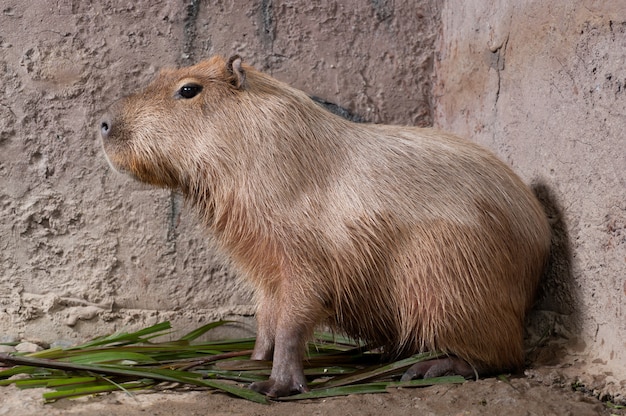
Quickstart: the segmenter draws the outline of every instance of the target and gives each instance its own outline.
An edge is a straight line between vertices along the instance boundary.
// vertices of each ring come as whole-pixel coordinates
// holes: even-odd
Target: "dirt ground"
[[[294,414],[321,415],[340,414],[344,416],[363,415],[493,415],[527,416],[532,415],[565,415],[582,416],[591,415],[626,416],[626,409],[613,408],[591,396],[588,392],[574,391],[571,385],[562,382],[561,375],[550,367],[527,371],[525,376],[511,377],[507,382],[493,377],[460,385],[446,385],[423,388],[390,390],[388,394],[372,394],[294,402],[274,402],[268,405],[252,403],[223,394],[204,391],[172,390],[138,393],[131,396],[121,393],[117,393],[74,400],[65,400],[44,406],[41,389],[21,390],[11,387],[0,388],[0,415],[24,416],[39,415],[141,416],[148,415],[188,416],[199,415],[261,415],[290,416]]]
[[[301,89],[337,103],[372,121],[399,124],[431,124],[491,148],[529,183],[539,180],[553,191],[562,209],[565,272],[547,287],[536,329],[564,340],[567,350],[586,357],[584,369],[593,393],[572,392],[572,373],[562,377],[546,367],[507,383],[494,378],[450,386],[305,402],[256,405],[221,394],[175,390],[129,395],[119,394],[42,405],[41,390],[0,389],[0,415],[192,415],[381,414],[626,415],[626,409],[610,409],[591,394],[626,394],[626,242],[625,153],[614,150],[624,148],[626,20],[622,0],[537,2],[531,0],[479,1],[416,1],[410,0],[251,2],[237,0],[132,2],[128,0],[29,2],[2,0],[0,20],[0,332],[21,339],[63,340],[75,344],[93,335],[138,329],[167,319],[183,332],[215,319],[248,319],[254,310],[249,295],[218,260],[195,218],[175,194],[152,190],[110,171],[94,133],[102,112],[114,99],[143,85],[162,67],[190,63],[216,53],[240,53],[246,61]],[[558,361],[573,362],[563,354]]]

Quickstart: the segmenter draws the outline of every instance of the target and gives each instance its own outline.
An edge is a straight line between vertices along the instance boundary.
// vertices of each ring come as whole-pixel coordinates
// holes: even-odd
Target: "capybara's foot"
[[[250,385],[250,389],[270,397],[282,397],[290,395],[293,393],[304,393],[309,391],[305,380],[299,380],[293,379],[286,382],[280,383],[271,378],[266,381],[255,382]]]
[[[401,381],[409,381],[416,378],[421,378],[426,379],[436,377],[451,375],[460,375],[466,378],[475,378],[477,373],[474,368],[468,363],[466,361],[456,357],[448,357],[444,358],[434,359],[417,363],[410,367],[402,376]]]

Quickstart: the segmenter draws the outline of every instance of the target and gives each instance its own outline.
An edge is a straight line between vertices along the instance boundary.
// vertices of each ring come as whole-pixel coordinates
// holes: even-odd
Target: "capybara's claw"
[[[476,372],[474,368],[468,363],[466,361],[456,357],[446,357],[442,358],[429,360],[416,363],[408,369],[406,371],[401,378],[403,382],[418,378],[426,379],[431,378],[450,375],[459,375],[468,378],[475,377]]]
[[[251,383],[249,388],[257,392],[273,398],[287,396],[296,393],[304,393],[309,391],[309,389],[305,383],[298,382],[294,380],[287,383],[280,383],[271,378],[268,380]]]

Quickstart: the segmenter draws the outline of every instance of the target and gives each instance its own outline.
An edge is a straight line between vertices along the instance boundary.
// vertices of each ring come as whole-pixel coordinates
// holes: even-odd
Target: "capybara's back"
[[[274,396],[307,389],[301,365],[305,343],[315,325],[325,321],[348,334],[382,346],[389,354],[401,356],[421,351],[441,351],[459,359],[480,373],[519,368],[523,361],[523,324],[549,252],[550,229],[541,206],[522,181],[490,152],[466,140],[431,129],[353,123],[326,112],[305,94],[242,64],[236,56],[227,62],[217,57],[193,67],[163,72],[147,89],[116,104],[102,124],[103,143],[111,164],[143,181],[180,190],[200,211],[201,219],[257,289],[259,331],[253,359],[275,359],[270,380],[252,385],[255,389]]]

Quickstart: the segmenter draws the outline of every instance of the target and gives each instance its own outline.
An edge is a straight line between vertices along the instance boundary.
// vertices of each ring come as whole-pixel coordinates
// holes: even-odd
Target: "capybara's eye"
[[[190,99],[194,97],[202,91],[202,86],[197,84],[191,83],[190,84],[186,84],[181,87],[178,92],[179,96],[186,99]]]

